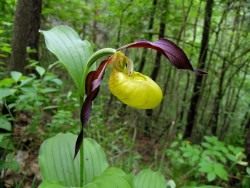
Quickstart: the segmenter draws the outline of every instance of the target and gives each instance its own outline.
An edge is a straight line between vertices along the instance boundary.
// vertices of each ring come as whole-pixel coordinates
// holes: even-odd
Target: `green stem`
[[[84,143],[82,142],[83,143],[80,149],[80,187],[83,187],[84,181]]]
[[[80,149],[80,187],[83,187],[84,181],[84,136],[83,138],[82,145]],[[80,97],[80,102],[79,100],[80,104],[80,108],[83,103],[84,98],[81,96]]]
[[[115,49],[111,48],[104,48],[102,49],[97,51],[88,59],[87,64],[87,70],[86,68],[87,73],[93,64],[99,59],[105,56],[113,55],[116,51]],[[82,145],[80,149],[80,187],[84,187],[83,186],[85,182],[84,175],[84,136],[83,138]],[[80,97],[80,107],[83,103],[83,97]],[[85,94],[81,95],[84,96],[84,95]],[[85,83],[84,81],[83,83]],[[83,88],[85,88],[84,86]]]
[[[105,56],[113,55],[116,51],[115,49],[111,48],[104,48],[102,49],[97,51],[88,59],[87,64],[87,70],[89,70],[94,63],[99,59]]]

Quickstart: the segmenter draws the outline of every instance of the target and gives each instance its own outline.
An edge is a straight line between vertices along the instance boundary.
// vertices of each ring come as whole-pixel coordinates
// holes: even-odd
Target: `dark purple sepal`
[[[83,128],[86,126],[90,116],[92,105],[92,101],[97,97],[100,87],[101,82],[105,72],[105,70],[109,62],[109,58],[103,61],[102,61],[96,71],[92,71],[87,75],[86,82],[86,94],[87,96],[82,106],[80,115],[81,125],[82,125],[81,130],[77,138],[77,140],[75,146],[75,153],[74,157],[76,157],[76,156],[79,151],[82,144],[84,134],[83,133]]]
[[[169,60],[172,65],[179,69],[187,69],[195,72],[199,74],[206,74],[206,72],[198,70],[195,70],[192,66],[184,51],[173,42],[167,39],[160,39],[160,40],[153,42],[148,41],[144,40],[137,41],[133,43],[131,43],[120,48],[119,49],[119,50],[127,48],[150,48],[156,50],[160,52]]]

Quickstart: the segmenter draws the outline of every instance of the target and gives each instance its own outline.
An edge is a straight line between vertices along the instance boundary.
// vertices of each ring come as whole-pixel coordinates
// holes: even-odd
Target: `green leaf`
[[[41,91],[39,92],[46,94],[46,93],[50,93],[58,91],[58,89],[54,88],[46,87],[48,88],[41,89]]]
[[[22,73],[15,71],[13,71],[10,73],[12,78],[15,82],[18,82],[22,76]]]
[[[25,77],[23,76],[24,79],[21,80],[21,84],[20,85],[21,87],[26,86],[33,83],[34,79],[34,77]]]
[[[85,138],[87,139],[84,139],[84,151],[85,165],[84,169],[85,175],[85,184],[90,182],[92,181],[94,177],[99,176],[108,166],[108,162],[107,162],[105,154],[100,145],[97,144],[95,140],[89,138]],[[74,141],[74,145],[75,147],[75,143]]]
[[[2,148],[8,150],[14,150],[14,146],[12,140],[10,136],[10,133],[2,133],[4,134],[0,134],[0,148]]]
[[[5,88],[0,88],[0,100],[1,100],[6,97],[10,96],[14,94],[16,90],[15,89]]]
[[[6,117],[0,116],[0,128],[8,131],[11,131],[11,124],[10,123]]]
[[[221,178],[222,179],[227,181],[228,179],[228,174],[223,165],[222,165],[218,163],[214,163],[214,170],[215,174]]]
[[[45,73],[45,69],[44,68],[40,66],[36,66],[35,68],[38,73],[40,76],[41,78]]]
[[[81,96],[85,95],[84,94],[84,82],[86,74],[86,63],[88,59],[91,55],[93,51],[90,43],[86,40],[82,41],[77,33],[71,28],[67,26],[57,26],[48,31],[41,31],[44,35],[47,48],[54,54],[65,67],[69,73],[77,87]]]
[[[11,87],[13,83],[15,83],[13,79],[9,78],[5,78],[5,79],[0,80],[0,88],[5,87]]]
[[[147,169],[142,171],[135,177],[134,184],[134,188],[166,188],[166,181],[163,175],[159,172],[155,172],[149,169]]]
[[[207,180],[210,182],[216,179],[216,174],[212,172],[211,172],[207,174]]]
[[[118,168],[114,167],[111,167],[107,169],[103,172],[105,173],[101,175],[111,175],[122,176],[126,176],[127,174],[122,170]]]
[[[64,83],[61,82],[63,81],[57,78],[54,79],[53,79],[50,81],[56,84],[56,85],[60,86]]]
[[[203,141],[201,145],[205,148],[211,149],[213,146],[211,144],[204,142]]]
[[[118,168],[113,167],[109,167],[111,168],[106,169],[104,173],[104,175],[113,175],[117,176],[122,177],[129,183],[132,188],[133,186],[133,177],[132,175],[128,175],[122,170]]]
[[[247,167],[246,170],[247,174],[250,175],[250,167]]]
[[[42,184],[40,184],[39,188],[68,188],[57,183],[52,183],[45,181],[46,182],[42,182]]]
[[[4,161],[0,160],[0,170],[7,169],[17,172],[19,171],[20,167],[19,163],[16,161],[14,153],[9,153],[6,157]]]
[[[199,172],[209,173],[214,171],[213,166],[213,162],[211,162],[207,160],[203,159],[205,160],[202,160],[199,164],[199,170],[198,168]]]
[[[64,186],[76,186],[76,187],[80,185],[80,168],[79,154],[74,160],[74,149],[75,143],[77,136],[70,133],[60,134],[46,140],[42,145],[40,149],[39,158],[39,163],[43,180],[50,182],[58,183]],[[89,138],[84,138],[84,180],[85,180],[84,184],[91,182],[95,177],[101,175],[102,173],[108,166],[105,155],[101,147],[94,140]]]
[[[206,141],[207,142],[213,145],[217,145],[221,143],[218,139],[217,137],[213,136],[206,136],[204,137]]]
[[[203,185],[199,186],[185,186],[180,188],[222,188],[224,187],[216,186],[211,185],[213,186],[209,185]]]
[[[83,187],[86,188],[133,188],[132,181],[121,169],[115,168],[110,168],[106,170],[105,171],[102,175],[98,177],[92,182],[85,186]]]
[[[176,188],[176,184],[175,184],[174,180],[168,180],[167,183],[167,188]]]
[[[242,184],[242,188],[249,188],[250,186],[250,177],[245,177],[247,176],[243,177]]]

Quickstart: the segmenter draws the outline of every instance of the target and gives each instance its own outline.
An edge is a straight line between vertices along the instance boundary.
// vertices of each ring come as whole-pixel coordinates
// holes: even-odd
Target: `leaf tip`
[[[83,130],[82,128],[78,136],[75,144],[75,148],[74,159],[75,159],[79,151],[83,141]]]

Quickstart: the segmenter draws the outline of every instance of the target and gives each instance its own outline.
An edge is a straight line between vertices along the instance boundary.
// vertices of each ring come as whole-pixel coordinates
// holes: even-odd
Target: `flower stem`
[[[84,137],[83,135],[82,146],[80,148],[80,187],[83,187],[85,181],[84,178]],[[80,107],[81,107],[83,103],[84,99],[81,95],[80,97],[80,101],[79,99]]]
[[[93,54],[88,60],[87,63],[87,70],[89,70],[94,63],[99,59],[105,56],[113,55],[116,51],[115,49],[111,48],[105,48],[101,49],[97,51],[94,53]]]
[[[94,63],[99,59],[105,56],[108,56],[113,54],[117,51],[115,49],[109,48],[104,48],[100,50],[99,50],[92,54],[92,56],[88,59],[87,64],[86,74],[88,72]],[[84,187],[83,186],[85,182],[84,169],[84,138],[86,135],[83,136],[82,146],[80,148],[80,187]],[[84,96],[84,94],[80,97],[79,103],[80,101],[80,106],[82,106],[84,98],[82,96]],[[84,81],[83,83],[85,83]],[[84,86],[83,88],[85,88]]]
[[[83,143],[80,149],[80,187],[83,187],[84,181],[84,142],[81,143]]]

